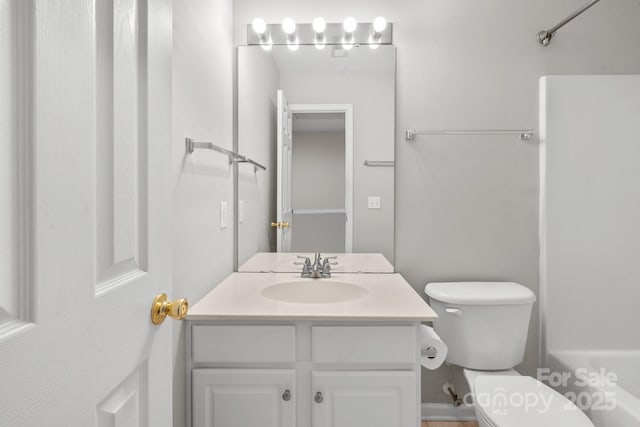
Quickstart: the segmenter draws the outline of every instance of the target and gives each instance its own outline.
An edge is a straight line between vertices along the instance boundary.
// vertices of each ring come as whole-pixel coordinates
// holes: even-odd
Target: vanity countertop
[[[279,320],[370,321],[431,321],[437,319],[437,315],[407,282],[400,274],[334,274],[332,278],[310,279],[302,279],[298,273],[239,273],[233,273],[189,309],[187,319],[192,320]],[[365,296],[347,302],[325,303],[298,303],[277,301],[263,296],[261,292],[268,287],[279,283],[309,281],[319,286],[331,281],[351,283],[363,287],[368,291]]]
[[[342,272],[347,273],[394,273],[394,268],[382,254],[378,253],[328,253],[321,256],[338,256],[333,262],[339,263],[332,267],[332,272],[338,273]],[[265,273],[276,272],[299,272],[301,267],[293,263],[302,261],[297,256],[309,257],[312,262],[315,254],[309,253],[279,253],[259,252],[254,255],[238,268],[238,272],[261,272]]]

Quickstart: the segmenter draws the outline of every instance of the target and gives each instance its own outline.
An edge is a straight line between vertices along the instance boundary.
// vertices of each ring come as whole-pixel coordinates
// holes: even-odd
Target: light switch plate
[[[227,227],[228,217],[227,201],[222,201],[220,204],[220,228],[223,229]]]
[[[239,223],[243,223],[245,219],[245,204],[244,200],[239,200],[238,205],[238,221]]]
[[[369,196],[368,199],[368,209],[380,209],[381,207],[381,198],[378,196]]]

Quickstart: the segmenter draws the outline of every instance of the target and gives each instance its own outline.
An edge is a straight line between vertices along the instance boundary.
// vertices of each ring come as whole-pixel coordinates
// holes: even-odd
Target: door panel
[[[146,36],[143,32],[147,25],[147,0],[104,0],[96,3],[96,128],[96,157],[102,160],[96,163],[97,243],[97,271],[98,293],[115,285],[127,283],[126,277],[146,271],[147,242],[146,238],[147,218],[144,199],[147,193],[147,133],[145,127],[146,115],[147,45]],[[131,19],[135,23],[132,28]]]
[[[290,252],[293,227],[292,216],[291,193],[292,189],[291,185],[292,171],[292,151],[293,119],[292,112],[285,95],[282,90],[278,90],[277,93],[277,203],[277,221],[280,223],[288,223],[288,226],[276,229],[277,237],[277,252]]]
[[[97,427],[115,427],[146,426],[146,416],[148,409],[146,395],[148,391],[144,380],[146,376],[146,365],[142,365],[113,390],[106,399],[98,404],[97,411]]]
[[[312,407],[313,427],[415,427],[418,423],[416,411],[416,389],[415,376],[413,372],[400,371],[392,371],[380,372],[372,371],[350,372],[312,372],[312,391],[314,402]],[[316,394],[321,393],[321,398]]]
[[[295,427],[295,370],[279,370],[198,369],[194,369],[193,374],[193,399],[194,427]]]
[[[28,193],[16,201],[17,209],[25,209],[34,218],[17,237],[18,246],[28,248],[19,264],[32,289],[18,281],[27,327],[0,330],[0,376],[5,386],[0,388],[0,425],[27,426],[171,425],[171,327],[152,325],[148,316],[154,294],[171,291],[170,242],[171,181],[165,172],[170,169],[171,1],[124,0],[85,2],[54,0],[0,0],[0,14],[16,13],[15,43],[24,60],[17,63],[22,70],[11,77],[25,96],[13,95],[22,118],[13,119],[18,143],[26,148],[24,177],[17,180]]]

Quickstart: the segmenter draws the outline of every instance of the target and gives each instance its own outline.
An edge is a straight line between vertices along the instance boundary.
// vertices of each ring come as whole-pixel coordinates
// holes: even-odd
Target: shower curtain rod
[[[553,27],[547,30],[543,30],[538,33],[537,38],[539,42],[544,46],[548,46],[553,36],[558,30],[581,14],[601,0],[592,0],[577,10],[572,14],[563,20]]]

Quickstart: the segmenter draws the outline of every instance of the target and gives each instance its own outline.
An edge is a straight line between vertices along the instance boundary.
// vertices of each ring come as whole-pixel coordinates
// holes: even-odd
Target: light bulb
[[[385,30],[387,26],[387,22],[385,18],[381,16],[378,17],[373,20],[373,28],[376,33],[381,33]]]
[[[344,50],[351,50],[354,46],[355,45],[351,42],[343,42],[342,46]]]
[[[252,23],[252,27],[253,31],[260,35],[264,34],[266,32],[267,26],[266,22],[261,18],[255,18]]]
[[[325,48],[326,44],[324,43],[316,43],[315,45],[316,49],[321,50]]]
[[[299,47],[299,45],[297,41],[295,43],[291,43],[287,45],[289,49],[289,50],[293,51],[297,51]]]
[[[321,17],[317,17],[312,21],[312,26],[315,32],[318,33],[322,33],[325,31],[326,27],[326,21]]]
[[[378,48],[379,46],[379,44],[375,43],[370,43],[369,46],[371,50],[374,50]]]
[[[344,30],[348,33],[353,33],[357,27],[358,23],[354,17],[347,17],[344,21],[343,26]]]
[[[273,43],[270,37],[269,40],[265,43],[260,45],[264,51],[271,51],[273,47]]]
[[[287,18],[283,20],[282,24],[282,28],[284,32],[288,35],[290,35],[294,33],[296,29],[296,24],[294,20],[290,18]]]

